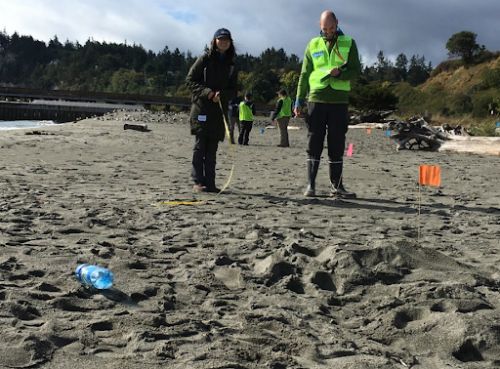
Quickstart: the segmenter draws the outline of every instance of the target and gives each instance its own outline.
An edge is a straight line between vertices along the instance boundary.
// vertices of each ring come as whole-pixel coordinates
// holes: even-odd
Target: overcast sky
[[[68,40],[83,43],[90,38],[101,41],[144,45],[146,49],[158,52],[168,45],[171,50],[177,48],[198,55],[209,41],[217,28],[226,27],[232,32],[238,52],[258,55],[268,47],[283,48],[289,54],[293,53],[302,58],[306,43],[319,32],[319,16],[322,10],[331,9],[336,13],[343,31],[356,39],[364,64],[373,64],[379,49],[393,60],[402,51],[409,57],[414,54],[423,55],[435,65],[447,58],[446,42],[452,34],[465,30],[477,33],[477,42],[484,45],[490,50],[500,50],[500,0],[351,0],[337,1],[301,0],[138,0],[0,0],[0,28],[10,34],[17,32],[22,35],[31,35],[36,39],[47,41],[57,35],[61,42]]]

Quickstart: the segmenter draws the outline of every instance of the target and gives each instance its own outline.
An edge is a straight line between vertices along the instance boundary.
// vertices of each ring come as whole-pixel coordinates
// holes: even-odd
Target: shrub
[[[449,109],[450,109],[449,113],[453,115],[459,115],[471,113],[473,109],[473,103],[471,97],[468,95],[460,93],[461,94],[456,94],[452,96],[449,100]]]
[[[485,70],[482,74],[482,79],[481,88],[485,89],[494,88],[500,88],[500,68],[496,68],[492,69],[489,69]]]
[[[473,106],[472,113],[473,117],[486,117],[489,113],[489,105],[498,101],[500,101],[500,92],[496,89],[491,89],[479,92],[472,96],[472,102]]]
[[[395,109],[398,102],[397,96],[393,93],[392,88],[388,85],[374,82],[366,85],[356,85],[351,96],[351,103],[357,108],[363,110],[380,110],[389,109],[387,110]]]
[[[393,91],[398,98],[398,109],[402,112],[411,114],[425,111],[425,107],[427,98],[427,94],[413,87],[409,84],[405,82],[397,84]]]

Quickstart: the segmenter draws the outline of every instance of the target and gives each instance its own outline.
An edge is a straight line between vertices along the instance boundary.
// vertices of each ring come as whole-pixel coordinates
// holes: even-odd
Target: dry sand
[[[500,368],[500,161],[497,156],[397,151],[381,130],[350,130],[347,141],[354,144],[354,157],[344,159],[346,187],[357,192],[360,199],[340,201],[327,197],[327,166],[322,163],[317,184],[321,197],[306,200],[302,195],[305,186],[306,130],[291,130],[291,149],[277,148],[278,130],[252,131],[250,145],[229,151],[227,143],[221,145],[218,156],[218,185],[222,187],[234,159],[236,166],[233,181],[226,194],[191,194],[190,170],[192,142],[185,116],[172,123],[148,124],[152,132],[123,131],[123,122],[92,120],[45,128],[46,135],[27,135],[25,131],[0,132],[0,326],[0,368],[255,368],[286,369],[311,368],[363,369],[415,368],[422,369]],[[79,285],[72,273],[81,261],[109,266],[115,275],[115,289],[104,292],[89,291]],[[419,192],[416,183],[419,164],[434,164],[442,166],[442,188],[422,188],[420,218],[418,214]],[[161,201],[202,199],[199,205],[163,206]]]

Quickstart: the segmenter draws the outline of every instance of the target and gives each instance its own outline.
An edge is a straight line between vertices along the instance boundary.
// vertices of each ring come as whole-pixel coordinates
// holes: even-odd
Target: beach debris
[[[107,289],[111,288],[113,281],[113,273],[109,269],[95,265],[87,264],[79,264],[75,271],[75,275],[78,281],[87,287],[92,287],[100,290]]]
[[[129,129],[138,131],[143,132],[147,132],[151,131],[146,124],[130,124],[126,123],[123,127],[124,130],[128,130]]]
[[[395,112],[391,110],[381,111],[370,110],[368,111],[358,112],[354,112],[350,117],[350,124],[365,123],[375,123],[386,122],[386,119]]]
[[[134,111],[121,109],[117,109],[112,112],[107,113],[101,116],[94,118],[102,121],[115,121],[135,123],[135,122],[144,124],[155,123],[172,123],[181,122],[188,118],[188,115],[182,112],[163,112],[141,111]]]
[[[410,118],[407,122],[399,121],[394,121],[384,125],[384,128],[392,131],[390,138],[395,141],[397,150],[420,150],[446,152],[456,152],[495,155],[500,156],[500,138],[496,137],[488,137],[470,136],[467,130],[461,126],[451,126],[447,124],[440,126],[432,126],[422,117],[417,116]]]
[[[53,135],[53,133],[50,133],[45,131],[33,130],[34,131],[25,132],[25,135]]]
[[[442,144],[456,135],[468,135],[467,131],[462,126],[452,127],[446,124],[440,127],[431,126],[423,117],[415,116],[406,121],[393,121],[388,124],[387,129],[397,132],[390,136],[397,144],[397,150],[407,149],[410,150],[420,150],[437,151]]]

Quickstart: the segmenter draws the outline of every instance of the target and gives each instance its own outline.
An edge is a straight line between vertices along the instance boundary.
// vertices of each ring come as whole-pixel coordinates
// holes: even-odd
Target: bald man
[[[356,43],[352,38],[344,34],[338,27],[338,19],[332,11],[324,11],[320,18],[320,36],[312,39],[306,47],[299,81],[294,111],[297,116],[302,116],[304,106],[307,98],[307,112],[305,112],[305,119],[308,130],[307,166],[308,184],[304,195],[310,197],[316,196],[316,188],[315,183],[324,144],[325,135],[327,136],[329,165],[330,191],[331,196],[346,198],[355,198],[356,194],[345,189],[343,182],[343,159],[345,147],[345,139],[348,128],[349,117],[348,112],[349,94],[351,87],[352,81],[360,75],[361,69]]]

